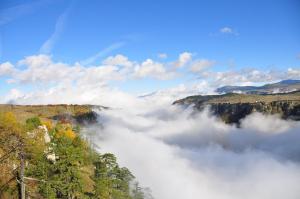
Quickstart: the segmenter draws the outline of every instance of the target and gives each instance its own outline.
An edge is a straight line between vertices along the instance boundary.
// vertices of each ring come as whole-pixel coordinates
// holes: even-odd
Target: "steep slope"
[[[175,101],[173,104],[178,105],[188,106],[192,105],[198,110],[202,110],[206,107],[210,107],[212,113],[220,117],[224,122],[229,123],[238,123],[241,119],[254,112],[260,112],[266,114],[278,114],[284,119],[289,119],[299,121],[300,119],[300,91],[288,93],[256,95],[252,94],[233,94],[233,93],[221,95],[211,95],[203,96],[199,95],[195,96],[191,96],[186,98]]]
[[[145,198],[144,189],[138,185],[132,173],[125,167],[120,167],[115,156],[109,153],[101,154],[95,150],[89,141],[81,133],[81,127],[96,122],[97,116],[93,109],[102,109],[107,108],[102,106],[82,105],[36,105],[32,106],[10,105],[0,105],[0,199],[20,198],[25,193],[20,190],[21,182],[25,182],[26,186],[25,198],[105,198],[140,199]]]

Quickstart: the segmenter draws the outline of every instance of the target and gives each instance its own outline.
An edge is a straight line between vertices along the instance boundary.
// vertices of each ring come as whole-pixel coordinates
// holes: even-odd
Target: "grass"
[[[21,123],[25,123],[26,119],[36,116],[37,116],[44,120],[49,120],[53,118],[55,116],[63,114],[69,114],[72,116],[76,116],[91,112],[94,106],[90,105],[67,105],[63,104],[55,105],[17,105],[1,104],[0,107],[0,113],[10,112],[14,113],[14,114]]]
[[[203,95],[190,96],[186,98],[179,100],[178,100],[173,104],[180,103],[201,103],[212,104],[227,103],[231,104],[242,103],[255,103],[259,102],[268,103],[278,101],[289,101],[300,102],[300,92],[298,91],[296,92],[287,93],[273,94],[266,94],[262,95],[256,94],[240,94],[232,93],[221,95],[209,95],[201,96]]]

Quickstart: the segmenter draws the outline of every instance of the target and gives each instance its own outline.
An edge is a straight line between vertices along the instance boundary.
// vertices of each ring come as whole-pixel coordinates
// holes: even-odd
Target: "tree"
[[[0,193],[0,198],[12,198],[17,197],[18,189],[18,185],[15,180],[11,181],[17,173],[16,166],[19,165],[19,160],[17,154],[20,144],[23,143],[24,130],[23,126],[18,123],[15,116],[12,112],[2,113],[0,115],[0,155],[3,159],[0,163],[0,183],[1,187],[6,191]]]
[[[124,199],[131,198],[130,193],[130,188],[129,186],[130,182],[134,177],[127,168],[120,168],[117,163],[114,155],[109,153],[102,155],[98,155],[97,159],[94,161],[95,169],[95,178],[94,176],[95,184],[95,191],[97,198],[103,198]]]

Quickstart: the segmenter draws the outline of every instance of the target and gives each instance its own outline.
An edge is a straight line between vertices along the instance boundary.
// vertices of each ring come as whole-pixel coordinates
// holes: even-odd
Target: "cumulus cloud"
[[[122,66],[129,67],[133,66],[133,63],[131,61],[130,62],[126,56],[118,54],[119,55],[114,56],[110,56],[103,61],[102,63],[105,65]]]
[[[13,74],[15,71],[15,69],[13,65],[9,62],[5,62],[5,63],[0,64],[0,76],[5,76],[9,75],[8,76]]]
[[[180,54],[178,58],[178,60],[175,64],[176,67],[182,67],[188,63],[190,60],[191,62],[192,57],[192,53],[188,52],[184,52]]]
[[[177,199],[193,199],[197,198],[216,199],[238,199],[243,198],[250,199],[254,198],[261,199],[279,199],[283,198],[296,199],[300,198],[300,192],[298,186],[300,182],[300,161],[299,157],[300,149],[298,144],[300,128],[299,124],[288,121],[283,121],[275,116],[267,116],[256,114],[245,119],[242,123],[242,128],[226,125],[210,114],[207,110],[196,114],[190,109],[184,109],[174,106],[155,107],[152,103],[145,103],[145,107],[151,106],[151,109],[117,109],[101,111],[99,119],[100,126],[93,127],[84,131],[85,135],[103,152],[112,152],[116,154],[122,166],[126,166],[132,171],[143,186],[150,187],[155,198],[162,199],[168,198]],[[260,127],[252,126],[254,122],[259,120]],[[272,119],[280,129],[273,128]]]
[[[51,57],[47,55],[41,55],[29,56],[22,60],[18,61],[18,66],[23,66],[26,68],[23,70],[18,70],[12,77],[11,82],[30,83],[46,83],[67,81],[71,81],[77,78],[80,74],[82,67],[78,65],[76,66],[71,66],[67,64],[58,62],[56,63],[52,62]]]
[[[175,75],[175,73],[166,69],[162,63],[156,62],[155,62],[151,59],[147,59],[139,65],[136,66],[135,69],[134,77],[140,78],[147,77],[151,77],[159,79],[169,79],[174,77]]]
[[[94,92],[98,93],[102,92],[109,93],[109,89],[117,91],[118,96],[122,91],[110,86],[117,82],[133,79],[151,78],[161,80],[169,80],[179,77],[183,75],[187,76],[192,74],[197,76],[197,79],[167,88],[163,90],[156,91],[144,98],[161,99],[166,102],[172,103],[173,100],[189,95],[202,94],[213,94],[216,88],[225,85],[256,85],[268,82],[272,82],[288,78],[293,79],[300,79],[300,74],[298,68],[290,68],[285,71],[266,71],[255,69],[251,69],[220,71],[210,70],[216,61],[205,59],[192,59],[192,53],[184,52],[179,55],[178,60],[171,62],[156,61],[151,59],[147,59],[141,62],[130,60],[126,56],[119,54],[107,57],[100,65],[94,65],[84,66],[78,62],[72,64],[54,61],[51,56],[43,54],[30,56],[26,57],[15,64],[8,62],[0,64],[0,75],[8,79],[7,82],[17,86],[21,84],[31,85],[33,89],[23,95],[13,95],[5,94],[11,98],[9,100],[18,103],[39,103],[38,99],[42,95],[39,91],[41,88],[48,100],[42,101],[51,103],[74,102],[76,100],[69,100],[77,95],[85,94],[90,97],[89,87]],[[103,99],[99,100],[95,97],[90,100],[78,100],[78,103],[85,103],[100,104],[100,102],[109,102],[109,100]],[[74,95],[69,92],[70,96],[60,94],[64,92],[62,88],[69,89],[76,94]],[[4,99],[8,99],[8,97],[3,97],[0,102],[5,103]],[[75,88],[81,88],[79,94]],[[110,106],[114,104],[110,103],[102,105]],[[61,98],[55,97],[57,91],[57,96],[61,95]],[[44,93],[53,93],[49,96]],[[111,99],[109,94],[104,95]],[[126,97],[130,94],[123,93]],[[178,68],[179,65],[184,68]],[[179,62],[180,64],[175,67]]]
[[[147,59],[141,62],[130,61],[126,56],[120,54],[108,57],[102,61],[102,65],[94,65],[87,67],[79,63],[71,64],[60,62],[56,62],[52,60],[51,56],[44,54],[40,54],[38,55],[29,56],[17,62],[17,66],[22,66],[23,70],[15,69],[13,65],[9,62],[1,64],[1,73],[12,76],[10,82],[33,83],[65,82],[67,79],[69,83],[73,81],[80,82],[84,81],[81,79],[91,80],[91,84],[97,82],[93,80],[101,82],[106,82],[110,80],[121,80],[133,78],[143,78],[150,77],[162,80],[169,79],[176,77],[177,72],[170,67],[168,63],[158,62],[151,59]],[[84,82],[88,84],[88,81]]]
[[[50,56],[41,54],[39,55],[29,56],[24,59],[19,61],[17,65],[24,68],[23,70],[14,70],[14,73],[11,72],[13,68],[11,64],[6,63],[0,68],[6,69],[6,73],[10,72],[11,78],[10,83],[39,83],[37,84],[45,83],[57,83],[57,84],[74,82],[87,85],[100,83],[101,84],[106,83],[111,80],[120,80],[124,79],[130,71],[124,68],[131,66],[131,62],[126,59],[128,58],[118,55],[115,57],[110,57],[104,61],[107,65],[103,65],[86,67],[83,66],[78,63],[72,64],[68,64],[60,62],[54,62]]]

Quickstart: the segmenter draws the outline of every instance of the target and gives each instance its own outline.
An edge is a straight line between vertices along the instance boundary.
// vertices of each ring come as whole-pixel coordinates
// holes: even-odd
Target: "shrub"
[[[41,125],[42,125],[42,124],[39,118],[37,117],[33,117],[26,120],[26,125],[29,130],[32,130],[36,128]]]

